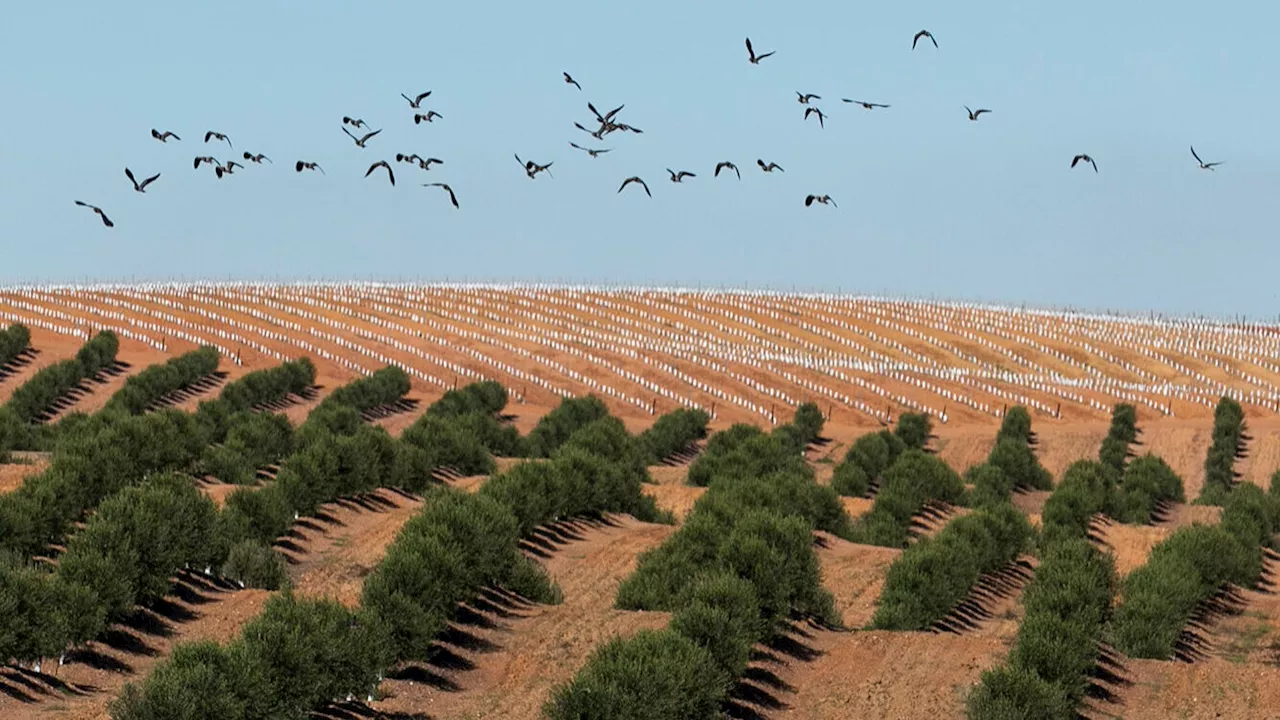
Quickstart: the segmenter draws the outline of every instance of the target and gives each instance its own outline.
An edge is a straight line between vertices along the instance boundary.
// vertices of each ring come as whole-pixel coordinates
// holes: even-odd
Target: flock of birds
[[[621,105],[603,114],[589,101],[587,106],[598,125],[593,130],[576,121],[573,126],[598,141],[615,132],[642,134],[642,130],[616,119],[626,105]],[[371,130],[363,119],[343,116],[341,130],[361,149],[367,149],[369,141],[381,133],[383,129]],[[412,97],[400,94],[414,111],[413,124],[430,123],[444,116],[431,108],[422,113],[422,102],[433,94],[429,90]],[[218,180],[246,166],[234,160],[223,162],[212,156],[197,156],[192,163],[195,170],[205,163],[211,165]],[[819,94],[796,92],[798,102],[805,106],[803,120],[816,117],[821,128],[825,128],[826,114],[812,102],[823,99]],[[443,160],[432,157],[424,158],[416,154],[395,153],[395,162],[417,165],[420,170],[429,171],[433,164],[444,164]],[[529,160],[522,160],[517,153],[514,157],[531,180],[545,172],[549,178],[553,161],[542,164]],[[379,169],[385,170],[389,183],[394,187],[396,180],[392,165],[385,159],[371,164],[363,176],[367,178]],[[161,177],[160,172],[139,182],[127,166],[124,171],[136,192],[145,193],[147,187]],[[803,201],[806,208],[816,204],[838,206],[829,194],[808,194]],[[756,65],[777,52],[756,53],[749,37],[745,41],[749,64]],[[652,197],[648,183],[637,174],[623,179],[618,194],[634,183]],[[100,207],[76,199],[75,204],[95,212],[106,227],[114,227],[114,223]],[[449,184],[441,182],[421,183],[425,187],[437,187],[448,193],[449,199],[455,209],[460,207],[456,194]],[[614,148],[591,148],[570,141],[569,145],[594,159]],[[212,140],[225,142],[230,150],[235,151],[232,142],[226,134],[210,130],[203,135],[205,145]],[[842,102],[857,105],[867,110],[890,108],[889,104],[842,98]],[[693,171],[667,169],[671,182],[678,183],[697,176]],[[162,143],[182,140],[173,132],[151,129],[151,137]],[[913,52],[923,37],[937,49],[937,41],[929,30],[923,29],[913,35],[912,48]],[[718,177],[722,170],[732,170],[741,181],[740,169],[732,161],[721,161],[715,165],[713,177]],[[242,159],[253,164],[273,163],[265,154],[242,151]],[[294,164],[295,172],[312,171],[325,172],[317,163],[299,159]],[[765,173],[786,172],[778,163],[756,159],[757,166]],[[1090,155],[1081,152],[1072,158],[1070,168],[1086,162],[1097,172],[1097,164]],[[1221,162],[1204,162],[1192,146],[1191,153],[1201,169],[1214,170]],[[981,115],[991,113],[989,108],[972,109],[965,105],[969,121],[977,121]],[[567,72],[562,72],[564,82],[582,91],[582,85]],[[348,127],[361,131],[360,135],[353,133]]]

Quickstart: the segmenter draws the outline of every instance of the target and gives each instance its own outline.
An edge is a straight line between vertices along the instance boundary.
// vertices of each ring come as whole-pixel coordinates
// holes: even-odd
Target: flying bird
[[[263,160],[265,160],[269,163],[273,164],[270,158],[261,153],[255,155],[245,151],[242,158],[260,165]]]
[[[565,83],[570,84],[576,86],[580,90],[582,89],[580,85],[576,80],[571,77],[569,73],[563,71],[563,75]]]
[[[971,110],[968,106],[964,106],[967,112],[970,121],[976,121],[981,114],[986,113],[990,113],[991,110],[983,108],[976,110]]]
[[[124,172],[133,185],[135,191],[142,193],[145,192],[146,187],[160,177],[159,173],[146,179],[140,183],[136,180],[131,170],[126,167]]]
[[[762,159],[758,159],[757,162],[758,166],[765,172],[772,172],[774,169],[785,172],[785,170],[774,162],[766,164]]]
[[[838,207],[829,195],[815,195],[809,194],[805,200],[805,206],[809,207],[815,202],[822,204],[829,204],[833,206]]]
[[[881,108],[886,108],[890,107],[889,105],[848,99],[842,99],[843,102],[857,104],[868,110],[871,110],[878,107]]]
[[[420,102],[427,97],[430,96],[432,91],[427,91],[420,94],[415,98],[411,99],[405,94],[401,93],[402,97],[409,103],[410,107],[417,109],[420,107]]]
[[[592,149],[580,146],[570,140],[569,144],[573,147],[588,153],[590,157],[595,158],[602,154],[610,151],[612,149]]]
[[[540,165],[532,161],[524,161],[519,158],[518,153],[514,156],[520,164],[524,167],[527,175],[533,180],[539,172],[546,172],[550,176],[549,169],[553,163],[548,163],[545,165]]]
[[[677,173],[668,168],[667,171],[670,175],[670,180],[673,182],[682,182],[684,177],[697,177],[694,173],[682,170]]]
[[[311,170],[317,170],[324,174],[325,174],[322,168],[317,163],[298,160],[295,166],[295,171],[301,173],[304,169]]]
[[[777,51],[772,51],[757,56],[754,51],[752,44],[748,36],[745,43],[749,53],[749,62],[752,64],[758,64],[760,60],[761,60],[772,55]]]
[[[366,143],[369,139],[383,131],[381,129],[372,131],[358,138],[344,127],[342,127],[343,132],[353,139],[357,147],[366,148]]]
[[[1201,169],[1213,170],[1215,166],[1222,164],[1222,162],[1217,162],[1205,163],[1198,155],[1191,145],[1191,153],[1198,163]]]
[[[722,168],[730,168],[734,170],[737,175],[739,180],[741,179],[739,170],[735,164],[729,161],[718,162],[715,167],[715,171],[712,177],[717,177]]]
[[[1098,171],[1096,163],[1088,154],[1079,154],[1074,156],[1070,167],[1074,168],[1078,163],[1082,161],[1090,163],[1093,167],[1096,173]]]
[[[224,174],[228,175],[233,173],[235,167],[243,168],[244,166],[234,161],[228,161],[225,165],[221,166],[215,165],[215,173],[218,179],[222,178]]]
[[[78,200],[74,201],[76,205],[89,208],[99,216],[105,226],[109,228],[114,227],[114,224],[103,211],[101,208]]]
[[[194,170],[198,168],[202,162],[211,164],[216,166],[220,164],[216,158],[209,156],[198,156],[194,158],[193,165]]]
[[[416,154],[408,155],[397,153],[396,160],[400,162],[416,163],[422,170],[430,170],[431,163],[442,164],[445,161],[435,158],[422,158]]]
[[[452,204],[455,208],[459,208],[459,204],[456,195],[450,186],[445,183],[428,183],[422,185],[429,187],[440,187],[448,192]]]
[[[648,196],[652,197],[648,187],[644,180],[637,176],[633,176],[624,180],[618,191],[619,194],[629,183],[637,183],[642,186]]]
[[[421,114],[415,113],[414,119],[414,123],[418,124],[423,121],[429,122],[433,122],[433,118],[439,117],[442,118],[442,115],[433,110],[429,110],[427,114]]]
[[[212,137],[227,142],[229,146],[233,149],[232,143],[226,135],[215,131],[207,131],[204,138],[204,142],[208,143]]]
[[[348,124],[354,127],[361,128],[367,128],[368,126],[366,122],[362,119],[357,119],[345,116],[342,119],[343,124]]]
[[[912,49],[916,49],[916,44],[921,37],[927,37],[937,49],[938,45],[936,40],[930,31],[922,29],[914,35]]]
[[[816,114],[820,122],[820,127],[824,127],[824,120],[825,116],[821,110],[815,106],[806,107],[804,117],[806,121],[811,114]]]
[[[798,102],[802,104],[809,104],[810,101],[816,99],[821,99],[821,96],[812,93],[808,94],[804,94],[796,91],[798,98]]]
[[[171,131],[166,131],[162,133],[153,128],[151,131],[151,136],[161,142],[167,142],[167,139],[171,137],[180,142],[181,138]]]
[[[385,168],[388,174],[391,186],[395,186],[395,179],[394,174],[390,165],[386,160],[380,160],[371,165],[366,172],[365,177],[367,178],[376,168],[380,167]]]

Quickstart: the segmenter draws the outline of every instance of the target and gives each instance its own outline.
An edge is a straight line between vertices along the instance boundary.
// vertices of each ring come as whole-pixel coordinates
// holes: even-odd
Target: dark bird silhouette
[[[367,133],[363,136],[358,138],[344,127],[342,127],[343,132],[353,139],[357,147],[366,148],[366,142],[371,138],[375,136],[381,132],[381,129],[372,131]]]
[[[433,110],[429,110],[427,114],[421,114],[415,113],[414,120],[415,125],[423,121],[429,122],[433,122],[433,118],[442,118],[442,115]]]
[[[976,110],[971,110],[968,106],[964,106],[967,112],[970,121],[976,121],[981,114],[986,113],[990,113],[991,110],[983,108]]]
[[[411,99],[405,94],[401,93],[402,97],[407,100],[411,108],[418,109],[420,106],[420,102],[427,97],[430,96],[432,91],[427,91],[420,94],[415,98]]]
[[[842,99],[843,102],[857,104],[868,110],[871,110],[875,108],[886,108],[890,107],[889,105],[848,99]]]
[[[684,177],[697,177],[694,173],[682,170],[678,172],[678,173],[668,168],[667,171],[670,175],[670,180],[673,182],[682,182]]]
[[[244,159],[258,164],[265,160],[269,163],[273,164],[270,158],[261,153],[255,155],[246,151],[242,154]]]
[[[421,158],[418,154],[406,155],[397,152],[396,157],[397,162],[401,162],[416,163],[422,170],[430,170],[431,163],[442,164],[445,161],[435,158]]]
[[[131,170],[126,167],[124,172],[133,185],[135,191],[142,193],[145,192],[146,187],[160,177],[159,173],[146,179],[140,183],[136,180]]]
[[[114,227],[114,224],[104,212],[101,208],[81,201],[77,200],[74,201],[76,205],[89,208],[99,216],[105,226],[109,228]]]
[[[820,123],[820,127],[824,127],[824,120],[825,116],[821,110],[815,106],[810,106],[805,109],[804,119],[805,117],[806,121],[811,114],[816,114]]]
[[[766,164],[762,159],[758,159],[757,162],[758,166],[765,172],[771,172],[776,169],[776,170],[785,172],[785,170],[774,162]]]
[[[564,81],[568,84],[574,85],[580,90],[582,89],[580,85],[576,80],[571,77],[569,73],[563,72]]]
[[[741,179],[739,170],[735,164],[729,161],[718,162],[715,169],[713,177],[717,177],[722,168],[730,168],[734,170],[737,175],[739,180]]]
[[[384,160],[380,160],[371,165],[366,172],[365,177],[367,178],[373,171],[379,167],[385,168],[388,174],[391,186],[395,186],[395,179],[393,171],[389,163]]]
[[[815,202],[822,204],[829,204],[833,206],[838,207],[829,195],[813,195],[811,194],[806,197],[805,202],[806,207],[810,206]]]
[[[344,116],[342,120],[343,124],[351,125],[351,126],[359,128],[367,128],[368,126],[366,122],[361,119],[358,119]]]
[[[749,53],[749,62],[752,64],[758,64],[760,60],[761,60],[772,55],[777,51],[772,51],[760,55],[756,55],[749,37],[747,37],[745,43]]]
[[[224,134],[214,131],[207,131],[204,138],[204,142],[208,143],[212,137],[227,142],[229,146],[233,149],[232,141]]]
[[[1096,163],[1088,154],[1079,154],[1073,157],[1070,168],[1074,168],[1078,163],[1082,161],[1090,163],[1093,167],[1096,173],[1098,171]]]
[[[317,163],[298,160],[295,166],[295,171],[301,173],[304,169],[311,170],[317,170],[324,174],[325,174],[322,168]]]
[[[456,195],[450,186],[445,183],[429,183],[422,185],[429,187],[440,187],[447,191],[450,197],[450,201],[455,208],[459,208],[459,204]]]
[[[549,169],[553,163],[548,163],[545,165],[540,165],[532,161],[524,161],[519,158],[518,153],[514,156],[524,168],[529,178],[534,179],[539,172],[546,172],[550,176]]]
[[[181,138],[171,131],[166,131],[162,133],[153,128],[151,131],[151,136],[156,139],[162,142],[167,142],[167,139],[171,137],[180,142]]]
[[[798,102],[802,104],[809,104],[810,101],[816,99],[821,99],[821,96],[814,94],[804,94],[796,91],[798,98]]]
[[[194,158],[193,165],[194,170],[198,168],[202,162],[217,166],[221,163],[215,158],[210,156],[198,156]]]
[[[610,151],[612,149],[592,149],[580,146],[570,140],[569,144],[573,147],[588,153],[589,157],[595,158],[602,154]]]
[[[1222,162],[1217,162],[1205,163],[1198,155],[1191,145],[1191,153],[1198,163],[1201,169],[1213,170],[1215,166],[1222,164]]]
[[[921,30],[914,35],[912,49],[914,50],[918,41],[921,37],[927,37],[937,49],[938,45],[936,40],[929,30]]]
[[[652,198],[651,193],[647,185],[644,180],[637,176],[633,176],[624,180],[618,191],[619,194],[629,183],[638,183],[645,191],[648,196]]]
[[[598,140],[602,140],[604,135],[609,128],[607,125],[601,125],[601,127],[595,131],[590,130],[579,123],[575,121],[573,126],[587,133]]]
[[[637,134],[641,134],[644,132],[640,129],[623,123],[612,124],[612,130],[628,131]]]
[[[242,168],[244,166],[234,161],[228,161],[225,165],[219,166],[215,165],[215,173],[218,179],[220,179],[225,175],[233,174],[234,168],[238,167]]]

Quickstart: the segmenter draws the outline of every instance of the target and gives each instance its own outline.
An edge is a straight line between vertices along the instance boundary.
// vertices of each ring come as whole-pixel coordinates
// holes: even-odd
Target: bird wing
[[[76,200],[75,199],[74,203],[79,206],[92,208],[93,206],[90,205],[82,201]]]
[[[166,130],[166,134],[171,136],[175,139],[181,142],[181,138],[174,133],[167,131]]]
[[[921,32],[916,33],[913,39],[912,49],[915,49],[919,39],[924,33],[924,31],[919,31]]]
[[[834,207],[838,207],[838,206],[833,199],[828,196],[828,200],[833,206]]]
[[[597,110],[591,102],[588,102],[588,108],[599,121],[602,125],[606,123],[605,119]]]
[[[749,37],[747,37],[745,43],[749,53],[750,57],[754,59],[755,57],[754,51]]]
[[[205,143],[209,142],[210,138],[214,135],[213,131],[207,131],[204,140]]]
[[[680,176],[695,177],[696,177],[696,174],[692,172],[686,171],[681,171]]]
[[[368,133],[361,138],[359,142],[363,143],[372,137],[380,133],[383,129],[379,129]]]
[[[584,148],[571,141],[568,143],[573,147],[577,149],[586,151],[586,148]]]
[[[975,116],[980,115],[984,113],[988,113],[993,112],[989,109],[980,109],[975,112]]]
[[[346,134],[354,141],[358,143],[361,141],[344,126],[340,129]]]
[[[265,160],[270,163],[274,164],[269,157],[265,156],[265,155],[260,153],[258,156],[260,159]]]
[[[402,97],[412,105],[413,105],[414,101],[406,95],[402,93],[401,92]]]
[[[296,172],[300,172],[302,171],[304,167],[304,163],[300,160],[296,162],[295,168]]]
[[[1093,167],[1095,171],[1095,173],[1098,172],[1098,169],[1095,161],[1090,157],[1089,156],[1088,160]]]
[[[160,173],[159,173],[146,179],[140,184],[140,188],[144,188],[143,189],[156,180],[160,177]]]
[[[1192,145],[1190,149],[1194,158],[1202,165],[1204,164],[1202,160],[1195,151]]]
[[[153,138],[160,139],[160,134],[155,128],[151,129],[151,134]]]
[[[805,200],[805,205],[810,207],[815,199],[815,196],[811,195],[808,195]]]
[[[96,213],[100,216],[102,220],[104,225],[109,228],[114,227],[114,224],[104,212],[100,209],[95,207],[94,209]]]
[[[521,166],[527,168],[529,164],[519,158],[518,154],[514,154],[514,156],[517,161]]]
[[[625,106],[625,104],[622,104],[608,112],[605,116],[605,121],[611,120],[615,117],[617,113],[621,111]]]
[[[422,93],[417,96],[415,100],[415,104],[420,103],[422,100],[431,95],[432,91],[427,91]]]
[[[766,168],[766,165],[762,159],[757,159],[757,165],[763,169]]]
[[[780,171],[786,172],[785,171],[781,166],[776,164],[777,163],[770,163],[771,167],[772,167]]]
[[[125,173],[128,178],[134,186],[135,190],[136,189],[140,188],[133,174],[130,169],[126,167],[125,169]]]
[[[1070,167],[1074,168],[1078,162],[1082,159],[1082,156],[1076,155],[1078,156],[1073,157]]]
[[[761,60],[775,54],[776,51],[772,51],[756,56],[756,61]]]

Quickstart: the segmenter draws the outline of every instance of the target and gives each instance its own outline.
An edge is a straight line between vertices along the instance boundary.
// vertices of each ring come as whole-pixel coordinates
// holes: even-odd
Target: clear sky
[[[532,280],[822,289],[1100,308],[1276,316],[1280,185],[1280,54],[1270,34],[1280,18],[1280,4],[1255,2],[1166,3],[914,2],[379,2],[270,0],[181,3],[17,2],[0,25],[3,105],[0,155],[0,282],[187,278],[453,280]],[[626,103],[618,118],[645,131],[606,136],[611,152],[593,160],[568,145],[602,146],[571,124],[590,125],[589,99],[602,111]],[[245,149],[275,160],[218,181],[208,166],[192,171],[196,154],[239,159]],[[398,152],[443,158],[430,172],[397,164],[397,187],[365,168]],[[362,151],[340,131],[344,114],[383,129]],[[441,120],[416,126],[403,98],[426,90]],[[820,94],[827,127],[805,120],[795,90]],[[512,154],[552,165],[553,178],[527,179]],[[126,164],[140,177],[163,173],[144,195],[136,194],[122,172]],[[655,196],[616,189],[633,173],[645,177]],[[109,231],[75,199],[101,205],[117,224]],[[737,162],[743,179],[711,176],[720,159]],[[1204,160],[1225,162],[1215,173],[1198,169],[1187,147],[1193,143]],[[451,183],[463,207],[454,209],[430,180]],[[839,208],[802,205],[808,193],[831,194]],[[236,147],[201,143],[206,129],[227,133]],[[910,49],[913,33],[930,28],[939,44]],[[1080,151],[1093,155],[1101,172],[1067,165]],[[328,174],[294,173],[296,159],[318,161]],[[160,144],[148,135],[151,128],[178,132],[183,141]],[[745,37],[773,57],[749,65]],[[843,97],[891,104],[873,112],[839,101]],[[668,181],[667,168],[698,173],[679,186]],[[778,162],[786,173],[763,174],[755,159]],[[963,105],[994,110],[969,123]],[[581,92],[561,80],[566,69],[582,84]]]

